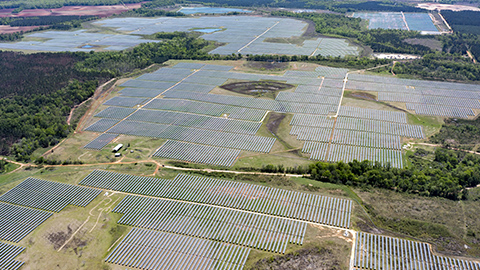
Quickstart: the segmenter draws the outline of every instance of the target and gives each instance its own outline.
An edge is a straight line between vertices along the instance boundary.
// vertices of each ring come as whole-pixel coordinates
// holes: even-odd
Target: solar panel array
[[[140,105],[147,101],[148,100],[144,98],[130,97],[117,96],[110,99],[105,102],[104,105],[114,106],[129,107],[133,107],[137,105]]]
[[[311,153],[310,159],[315,160],[319,160],[323,161],[326,160],[329,144],[327,143],[323,143],[308,141],[306,141],[303,146],[302,151],[304,153]]]
[[[369,28],[372,29],[380,28],[385,29],[396,29],[416,31],[439,32],[433,22],[428,13],[414,13],[392,12],[356,12],[352,15],[356,18],[359,18],[369,20]]]
[[[331,144],[329,150],[328,157],[327,155],[326,161],[336,162],[340,161],[349,162],[355,160],[361,161],[366,160],[377,162],[384,164],[389,164],[393,167],[399,168],[403,168],[403,161],[402,152],[398,150],[383,149],[377,148],[372,148],[357,146],[335,144]]]
[[[307,223],[300,221],[294,221],[282,218],[274,217],[205,205],[129,195],[125,198],[114,208],[112,212],[123,214],[122,218],[117,222],[120,224],[155,230],[180,234],[240,245],[257,249],[284,254],[288,243],[303,244],[304,236]]]
[[[160,42],[157,40],[153,40],[145,39],[141,36],[125,34],[112,34],[90,33],[83,29],[82,30],[72,31],[51,31],[37,32],[27,35],[32,38],[41,39],[35,41],[31,40],[27,41],[22,41],[11,43],[4,43],[0,44],[0,49],[13,50],[21,50],[44,51],[54,52],[69,51],[73,52],[80,51],[86,52],[96,49],[89,47],[84,49],[84,45],[89,45],[93,47],[104,47],[101,49],[115,51],[127,49],[139,45],[140,43],[153,42]]]
[[[332,143],[347,145],[354,145],[370,147],[379,148],[383,148],[400,150],[402,145],[400,136],[367,132],[352,130],[347,130],[335,129],[333,133]]]
[[[480,269],[480,264],[476,262],[440,256],[433,254],[429,245],[425,243],[365,233],[359,232],[356,238],[353,265],[358,269],[369,269],[376,270],[385,269],[389,270],[420,269],[424,270],[443,269],[474,270]]]
[[[245,121],[215,117],[178,112],[151,110],[145,110],[141,109],[129,116],[126,120],[135,121],[150,122],[170,125],[179,126],[191,127],[203,129],[223,131],[235,133],[249,134],[253,135],[256,134],[262,123],[257,122]]]
[[[109,263],[118,264],[127,267],[131,267],[143,269],[242,269],[250,252],[250,249],[243,247],[186,236],[135,228],[133,228],[114,250],[109,254],[105,261]]]
[[[23,252],[25,248],[23,247],[13,245],[1,242],[0,243],[0,269],[11,270],[16,270],[20,268],[24,263],[25,262],[15,260],[15,259],[19,254]]]
[[[388,77],[354,74],[350,74],[348,80],[346,88],[357,90],[378,92],[378,100],[382,101],[399,102],[406,103],[407,109],[415,111],[417,114],[442,116],[447,117],[468,118],[475,115],[472,109],[476,109],[480,108],[480,85],[443,82],[402,79]]]
[[[423,131],[422,126],[418,125],[413,125],[391,122],[387,122],[368,119],[357,118],[341,117],[337,117],[336,123],[335,127],[340,129],[353,130],[388,134],[397,135],[404,137],[417,138],[425,138]]]
[[[118,119],[114,119],[102,118],[100,119],[86,128],[85,129],[86,131],[99,132],[104,132],[107,130],[108,130],[118,123],[119,121]]]
[[[83,207],[87,205],[102,192],[99,190],[61,183],[42,180],[30,177],[25,180],[7,192],[0,196],[0,201],[11,203],[54,212],[59,212],[68,205],[73,205]]]
[[[247,120],[249,121],[260,122],[263,118],[267,111],[248,108],[245,108],[227,105],[202,102],[178,99],[154,99],[143,108],[149,109],[153,109],[184,112],[191,113],[214,116],[219,116],[228,115],[228,118],[233,119]]]
[[[289,43],[287,39],[302,36],[308,23],[290,18],[249,17],[239,16],[221,16],[211,17],[205,16],[193,18],[188,17],[180,18],[171,17],[149,18],[114,18],[93,22],[106,27],[111,27],[128,34],[113,34],[89,33],[85,30],[71,31],[50,31],[34,33],[28,36],[43,39],[36,41],[24,41],[0,44],[0,48],[5,49],[47,51],[90,51],[100,46],[104,50],[122,50],[133,47],[141,43],[152,42],[160,42],[156,40],[145,39],[138,35],[150,35],[158,32],[191,31],[201,28],[214,28],[224,30],[211,33],[203,33],[202,38],[226,44],[209,52],[215,54],[228,55],[239,52],[243,54],[319,55],[332,56],[359,55],[358,47],[350,45],[345,39],[329,38],[325,37],[306,40],[300,45]],[[269,38],[286,38],[285,43],[269,42]]]
[[[0,220],[2,221],[0,224],[0,239],[8,241],[17,243],[39,226],[52,215],[52,213],[44,211],[21,206],[0,202]]]
[[[99,150],[100,150],[104,148],[105,146],[119,136],[115,134],[102,134],[98,136],[98,137],[91,141],[82,148],[88,149]]]
[[[291,191],[231,181],[181,174],[171,180],[136,176],[99,170],[95,170],[80,182],[80,185],[150,196],[222,206],[248,211],[320,223],[338,227],[349,228],[352,208],[352,202],[348,200]]]
[[[343,116],[355,118],[359,118],[377,120],[390,122],[394,122],[407,124],[406,114],[402,112],[398,112],[381,110],[361,108],[355,107],[345,106],[341,106],[339,112],[338,116]]]
[[[220,166],[232,166],[240,153],[240,150],[231,149],[227,148],[203,145],[167,140],[153,155],[153,157],[162,158],[173,159],[191,162],[215,165]]]
[[[437,116],[451,117],[462,118],[467,118],[470,116],[475,116],[474,111],[470,108],[448,107],[449,106],[434,105],[418,104],[406,103],[407,110],[414,110],[417,114]]]
[[[403,19],[402,13],[398,12],[369,12],[367,13],[355,12],[352,17],[359,18],[370,21],[368,28],[371,29],[381,28],[384,29],[396,29],[407,30],[407,27]]]

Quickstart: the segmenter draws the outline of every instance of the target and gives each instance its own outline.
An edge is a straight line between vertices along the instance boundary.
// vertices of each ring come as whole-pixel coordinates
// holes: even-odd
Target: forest
[[[476,145],[480,144],[480,119],[478,118],[474,120],[458,119],[446,119],[439,132],[431,137],[430,140],[431,142],[444,145],[448,147],[452,147],[464,149],[469,150],[473,150]]]
[[[318,162],[310,165],[293,168],[286,168],[282,166],[266,165],[261,170],[265,172],[280,172],[310,174],[310,178],[320,181],[365,188],[372,187],[388,189],[402,192],[418,194],[422,196],[442,197],[454,200],[468,199],[468,187],[474,187],[480,183],[480,156],[468,153],[441,148],[437,148],[433,153],[424,150],[409,154],[408,158],[411,163],[402,169],[394,168],[388,165],[384,166],[380,164],[365,160],[360,162],[355,160],[347,163],[341,162],[334,163]],[[425,155],[433,155],[433,160],[425,159]]]
[[[480,12],[474,11],[452,11],[447,10],[440,12],[443,16],[449,23],[453,30],[457,32],[476,34],[480,34]]]

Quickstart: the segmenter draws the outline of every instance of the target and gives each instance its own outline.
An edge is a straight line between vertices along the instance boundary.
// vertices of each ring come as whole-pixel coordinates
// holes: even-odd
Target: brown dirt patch
[[[290,89],[294,87],[294,85],[273,81],[249,81],[245,82],[239,82],[231,83],[220,86],[220,88],[233,92],[242,94],[255,96],[260,97],[265,97],[274,99],[279,91]]]
[[[302,249],[296,252],[289,253],[284,256],[277,256],[260,260],[251,269],[277,269],[281,270],[302,269],[318,269],[322,270],[331,269],[341,269],[342,262],[334,256],[335,248],[328,247],[313,247]]]
[[[46,239],[52,244],[54,249],[57,250],[70,238],[77,228],[72,228],[77,226],[70,224],[69,224],[64,232],[63,230],[51,232],[46,235]],[[64,248],[66,249],[69,248],[73,248],[73,249],[77,254],[77,249],[86,246],[88,242],[87,240],[83,239],[77,234]]]
[[[348,96],[352,97],[366,100],[375,101],[376,101],[376,97],[373,95],[368,93],[362,92],[353,92]]]
[[[39,28],[42,26],[26,26],[14,27],[7,25],[0,25],[0,34],[9,34],[24,31],[22,32],[30,31],[37,28]]]
[[[269,120],[267,124],[267,127],[270,132],[276,134],[278,130],[279,126],[282,121],[286,116],[286,114],[278,113],[274,112],[270,112],[270,115]]]
[[[288,68],[290,63],[286,62],[282,62],[270,61],[265,62],[257,61],[249,61],[245,63],[246,67],[259,70],[276,70],[276,71],[280,70],[284,70]]]

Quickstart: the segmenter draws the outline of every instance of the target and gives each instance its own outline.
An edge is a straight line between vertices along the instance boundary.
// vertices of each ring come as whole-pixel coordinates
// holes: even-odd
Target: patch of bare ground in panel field
[[[303,246],[291,245],[287,248],[286,254],[282,256],[264,252],[256,251],[252,251],[246,265],[245,269],[277,269],[281,270],[300,269],[317,269],[321,270],[338,269],[346,270],[349,269],[350,254],[353,243],[353,236],[349,233],[345,233],[345,230],[328,228],[318,225],[308,225],[305,240]]]

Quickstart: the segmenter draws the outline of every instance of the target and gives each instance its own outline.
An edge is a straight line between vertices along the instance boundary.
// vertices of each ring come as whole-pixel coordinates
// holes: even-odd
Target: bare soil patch
[[[275,70],[273,71],[283,70],[287,69],[289,67],[289,63],[287,62],[267,61],[269,62],[249,61],[245,63],[246,67],[258,70]]]
[[[375,101],[376,101],[376,96],[368,93],[362,92],[353,92],[349,94],[350,97],[362,99],[366,100]]]
[[[257,262],[251,269],[276,269],[280,270],[303,269],[315,269],[319,270],[336,269],[343,269],[343,263],[337,256],[339,247],[335,245],[328,246],[314,247],[310,247],[286,254],[285,256],[277,256],[263,259]]]
[[[9,34],[24,31],[22,32],[30,31],[37,28],[39,28],[42,26],[24,26],[14,27],[7,25],[0,25],[0,34]]]
[[[75,225],[69,224],[67,227],[66,231],[61,230],[52,232],[46,235],[47,240],[52,244],[54,249],[57,250],[71,237],[74,232],[75,232],[76,228],[74,230]],[[77,249],[83,247],[87,245],[88,241],[75,236],[65,247],[66,248],[73,248],[74,251],[77,252]]]
[[[279,91],[282,91],[296,87],[293,85],[280,82],[270,81],[249,81],[247,82],[239,82],[231,83],[224,85],[220,86],[220,88],[237,93],[254,96],[261,97],[266,97],[274,99]]]
[[[416,45],[420,45],[428,47],[433,50],[442,51],[442,42],[438,40],[433,39],[426,39],[412,38],[410,39],[405,39],[404,41],[409,44]]]
[[[271,112],[270,115],[269,120],[267,124],[267,127],[270,132],[274,134],[276,134],[278,130],[280,124],[284,118],[285,118],[286,114]]]

